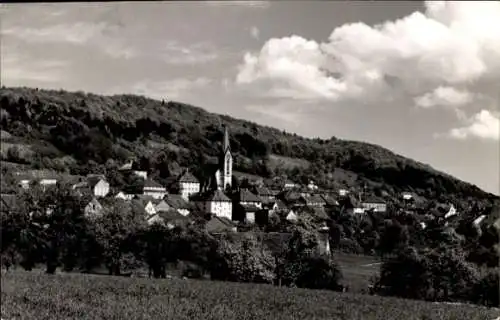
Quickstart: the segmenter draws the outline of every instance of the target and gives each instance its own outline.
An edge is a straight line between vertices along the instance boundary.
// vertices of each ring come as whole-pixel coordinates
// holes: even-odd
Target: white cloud
[[[195,64],[206,63],[217,59],[218,55],[215,48],[208,43],[201,43],[189,45],[182,45],[176,41],[169,41],[166,45],[162,51],[162,54],[166,63],[171,64]]]
[[[498,116],[494,116],[492,113],[487,110],[483,110],[475,115],[468,125],[463,127],[453,129],[449,132],[449,136],[456,139],[464,139],[470,137],[475,137],[480,139],[489,140],[493,140],[498,141],[500,138],[500,120]]]
[[[447,87],[439,86],[434,90],[422,96],[418,97],[414,99],[417,106],[424,108],[429,108],[437,106],[454,107],[458,107],[469,103],[473,100],[473,96],[470,92],[466,91],[461,91],[452,87]]]
[[[39,28],[29,28],[14,26],[10,28],[4,28],[2,31],[2,35],[8,35],[17,37],[31,43],[36,42],[40,43],[57,42],[65,42],[75,44],[85,44],[95,37],[101,34],[108,26],[104,23],[90,23],[78,22],[73,24],[60,24]]]
[[[157,99],[176,99],[183,98],[183,96],[190,94],[191,89],[192,90],[203,88],[212,83],[211,79],[201,77],[194,79],[186,79],[182,78],[164,81],[156,81],[144,80],[137,83],[131,88],[131,92],[135,94],[143,95]]]
[[[12,86],[24,85],[27,83],[57,83],[64,80],[65,74],[65,69],[68,64],[67,62],[58,60],[41,60],[33,61],[24,55],[8,53],[2,50],[1,69],[1,83],[5,85]]]
[[[251,37],[257,40],[258,40],[260,35],[260,31],[256,26],[252,26],[250,30]]]
[[[3,36],[10,36],[24,41],[30,43],[44,44],[63,43],[80,46],[92,45],[98,47],[104,53],[113,58],[120,58],[129,59],[138,55],[138,51],[122,42],[116,34],[117,27],[103,22],[96,23],[88,22],[77,22],[75,23],[63,23],[37,28],[15,26],[3,28],[1,34]]]
[[[500,6],[500,2],[455,2],[433,1],[426,3],[426,13],[416,12],[404,18],[371,27],[363,23],[347,24],[334,29],[326,43],[320,43],[297,36],[269,39],[258,53],[246,53],[236,79],[238,84],[266,95],[280,96],[295,99],[324,99],[332,101],[355,99],[374,103],[378,100],[403,95],[410,100],[433,91],[435,97],[429,96],[419,102],[429,105],[443,101],[443,87],[457,87],[468,89],[469,85],[482,81],[500,81]],[[453,97],[450,103],[466,101],[467,96]],[[444,89],[444,95],[450,94],[452,89]]]

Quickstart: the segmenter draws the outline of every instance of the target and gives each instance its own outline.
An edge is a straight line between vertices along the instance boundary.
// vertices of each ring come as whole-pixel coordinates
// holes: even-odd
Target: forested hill
[[[211,161],[219,150],[222,133],[221,123],[229,126],[232,151],[235,155],[235,170],[264,177],[286,174],[302,183],[313,177],[317,184],[326,187],[362,187],[375,193],[386,193],[394,195],[402,191],[412,191],[429,199],[446,200],[486,199],[494,196],[472,185],[435,170],[428,166],[398,155],[382,147],[366,143],[342,140],[334,138],[327,140],[306,138],[254,123],[208,112],[200,108],[173,101],[158,101],[140,96],[128,95],[103,96],[88,93],[44,90],[29,88],[2,88],[0,92],[3,163],[23,163],[28,166],[67,170],[79,174],[123,163],[132,156],[142,158],[142,162],[152,170],[155,177],[161,181],[169,176],[175,168],[190,166],[199,176],[202,165]],[[9,151],[7,146],[16,147]]]

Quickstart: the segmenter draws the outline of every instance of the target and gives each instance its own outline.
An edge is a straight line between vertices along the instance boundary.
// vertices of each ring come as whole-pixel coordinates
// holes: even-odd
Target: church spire
[[[224,132],[223,149],[223,154],[227,153],[225,152],[229,150],[230,150],[229,137],[229,135],[228,130],[226,125],[224,125]]]

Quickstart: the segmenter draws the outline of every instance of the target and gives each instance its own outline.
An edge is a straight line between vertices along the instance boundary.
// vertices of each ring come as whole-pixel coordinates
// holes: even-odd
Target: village
[[[306,216],[317,224],[324,252],[330,252],[328,237],[329,228],[327,222],[330,218],[329,213],[340,207],[350,215],[361,216],[368,212],[385,214],[388,209],[385,199],[373,197],[362,198],[360,194],[354,194],[348,189],[328,190],[320,189],[312,180],[305,186],[288,179],[275,182],[271,185],[265,185],[262,180],[246,181],[245,186],[233,187],[233,158],[229,141],[229,131],[225,128],[218,164],[212,167],[206,179],[201,181],[187,169],[170,179],[169,185],[163,185],[150,178],[146,170],[142,170],[133,159],[119,168],[122,173],[140,178],[143,182],[141,192],[129,193],[122,190],[111,191],[112,187],[105,176],[100,174],[90,174],[76,182],[69,184],[70,188],[85,199],[85,217],[95,217],[104,214],[109,203],[108,199],[125,202],[141,212],[148,224],[159,223],[171,228],[188,224],[195,218],[204,218],[206,231],[213,234],[246,230],[252,225],[265,226],[273,218],[292,224]],[[35,183],[45,189],[58,184],[58,178],[45,173],[36,175],[34,170],[30,172],[19,172],[14,176],[19,188],[27,190]],[[442,216],[446,219],[458,213],[453,205],[439,207]],[[402,201],[408,204],[408,208],[415,207],[415,196],[409,192],[401,194]],[[3,205],[7,207],[12,195],[2,195]],[[423,221],[422,228],[426,228]]]

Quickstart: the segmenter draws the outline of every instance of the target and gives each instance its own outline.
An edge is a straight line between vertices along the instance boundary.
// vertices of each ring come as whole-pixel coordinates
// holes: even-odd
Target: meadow
[[[194,280],[132,278],[60,273],[51,276],[38,272],[16,271],[2,272],[1,305],[2,319],[8,320],[17,319],[177,319],[260,319],[381,319],[388,320],[395,319],[421,320],[448,319],[493,320],[500,315],[500,310],[477,306],[441,304],[357,294],[292,288],[281,288],[265,285]]]

